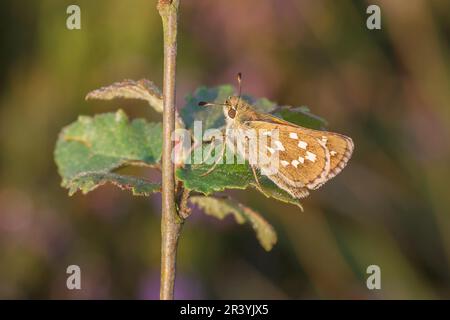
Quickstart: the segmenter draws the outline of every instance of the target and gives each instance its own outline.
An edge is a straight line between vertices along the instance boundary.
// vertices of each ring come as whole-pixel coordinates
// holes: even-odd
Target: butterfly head
[[[246,102],[242,100],[240,96],[229,96],[225,101],[223,108],[226,119],[232,120],[239,119],[242,115],[249,107],[249,106]]]
[[[198,106],[211,106],[218,105],[223,106],[224,115],[227,121],[233,121],[238,120],[238,121],[246,115],[245,111],[249,111],[251,109],[250,105],[241,98],[241,86],[242,76],[239,72],[237,76],[238,84],[238,96],[230,96],[226,99],[224,103],[216,103],[200,102]]]

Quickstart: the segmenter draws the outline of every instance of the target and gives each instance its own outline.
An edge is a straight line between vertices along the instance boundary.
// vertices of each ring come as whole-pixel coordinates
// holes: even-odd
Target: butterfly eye
[[[234,119],[236,115],[236,110],[232,108],[231,107],[228,111],[228,116],[232,119]]]

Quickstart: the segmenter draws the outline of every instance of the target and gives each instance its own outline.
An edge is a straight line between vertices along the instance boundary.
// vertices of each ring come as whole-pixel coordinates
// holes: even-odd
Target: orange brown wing
[[[336,175],[343,169],[350,158],[353,148],[353,143],[351,139],[345,136],[325,131],[319,131],[296,126],[281,120],[279,123],[272,123],[265,121],[252,121],[246,125],[250,128],[272,132],[268,141],[269,153],[277,152],[278,158],[278,171],[274,174],[268,175],[279,187],[287,191],[297,198],[303,197],[308,195],[306,188],[311,189],[317,189],[327,181]],[[265,168],[261,168],[263,172]]]

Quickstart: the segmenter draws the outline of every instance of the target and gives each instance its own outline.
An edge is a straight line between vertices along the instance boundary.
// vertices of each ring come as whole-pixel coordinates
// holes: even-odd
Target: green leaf
[[[265,176],[259,176],[258,179],[262,188],[261,190],[254,180],[251,184],[268,198],[273,198],[283,202],[295,205],[300,208],[301,211],[303,211],[303,207],[300,201],[300,199],[294,198],[288,193],[278,187],[278,186]]]
[[[136,81],[127,79],[89,92],[86,96],[86,100],[111,100],[120,98],[125,99],[135,99],[147,101],[150,106],[154,108],[156,112],[163,113],[163,99],[161,91],[151,80],[143,79]],[[176,128],[185,128],[184,124],[177,111],[175,117],[176,124]]]
[[[225,152],[223,163],[217,164],[213,171],[205,175],[214,165],[204,163],[191,165],[187,165],[176,170],[176,175],[179,180],[183,181],[185,188],[205,194],[209,195],[215,192],[223,191],[227,189],[245,189],[252,185],[267,197],[271,197],[284,202],[296,205],[303,210],[300,200],[293,197],[283,190],[279,189],[272,181],[265,176],[258,175],[258,180],[262,188],[259,188],[252,171],[248,163],[238,164],[235,160],[233,164],[226,164],[226,154]],[[203,145],[203,154],[207,156],[210,145]]]
[[[213,171],[205,175],[213,165],[204,163],[191,165],[187,164],[183,167],[177,169],[176,174],[177,178],[184,182],[184,186],[189,190],[194,190],[207,195],[215,192],[222,191],[226,189],[244,189],[248,187],[251,181],[253,181],[253,175],[249,167],[246,163],[241,164],[237,164],[237,161],[233,161],[235,164],[226,164],[227,156],[225,152],[223,162],[224,163],[216,165]],[[210,158],[213,163],[218,156],[210,155],[210,150],[211,144],[203,144],[203,146],[198,146],[198,148],[202,148],[203,155],[203,159]],[[191,159],[194,159],[195,150],[193,150],[191,154]]]
[[[192,129],[195,121],[201,121],[202,123],[203,131],[212,128],[218,128],[224,125],[225,121],[222,107],[219,106],[215,107],[206,107],[198,106],[199,101],[204,101],[214,103],[224,103],[228,96],[234,95],[234,87],[230,85],[224,85],[212,88],[201,87],[196,90],[194,94],[186,97],[186,105],[179,111],[187,129]]]
[[[246,189],[253,180],[252,172],[249,169],[248,165],[244,164],[229,165],[223,164],[218,164],[215,169],[206,176],[201,176],[204,174],[211,168],[211,165],[187,165],[183,168],[179,168],[176,173],[178,179],[184,182],[185,187],[189,190],[197,191],[207,195],[214,192],[223,191],[226,189]]]
[[[63,186],[69,189],[69,196],[73,195],[79,189],[84,195],[98,187],[107,183],[111,183],[117,186],[123,190],[130,190],[134,196],[148,196],[152,193],[156,192],[160,192],[162,186],[158,183],[152,183],[143,179],[135,177],[121,175],[109,172],[85,172],[77,175],[71,179],[66,181],[66,182]]]
[[[283,106],[276,108],[273,112],[273,114],[285,120],[298,125],[308,128],[319,130],[323,130],[327,126],[327,122],[322,118],[311,113],[308,107],[304,106],[298,107]]]
[[[55,160],[60,174],[63,179],[63,186],[69,185],[72,179],[81,174],[90,173],[106,173],[127,165],[153,166],[158,164],[161,158],[162,146],[162,127],[160,123],[149,123],[142,119],[136,119],[130,122],[124,111],[120,110],[115,113],[109,113],[98,115],[94,117],[80,116],[78,120],[63,129],[58,138],[55,151]]]
[[[161,91],[154,83],[146,79],[142,79],[137,81],[131,80],[126,80],[114,83],[111,85],[89,92],[86,97],[87,100],[93,99],[106,100],[110,100],[118,98],[146,100],[157,112],[163,112],[163,103]]]
[[[242,97],[247,101],[253,106],[255,110],[265,113],[270,113],[282,119],[301,126],[308,128],[320,130],[325,128],[327,124],[326,120],[310,112],[309,108],[305,106],[301,106],[297,107],[293,106],[279,106],[274,102],[266,98],[255,99],[252,97],[247,95]]]
[[[258,111],[264,113],[270,113],[276,109],[277,108],[277,104],[269,99],[265,98],[256,99],[250,96],[246,95],[242,97],[242,98],[252,105],[256,111]]]
[[[225,123],[225,119],[223,114],[223,110],[220,106],[214,107],[204,107],[198,106],[199,101],[204,101],[214,103],[223,103],[228,96],[234,95],[236,91],[232,85],[223,85],[211,88],[201,87],[197,89],[193,95],[186,98],[186,104],[181,110],[181,116],[187,128],[192,130],[194,121],[202,121],[203,131],[212,128],[221,128]],[[249,95],[242,95],[242,99],[245,100],[253,106],[255,110],[265,113],[270,113],[285,120],[304,127],[315,129],[323,129],[328,124],[324,119],[311,113],[308,107],[304,106],[299,107],[283,106],[279,106],[274,102],[266,98],[255,98]]]
[[[275,243],[277,242],[277,236],[275,231],[273,228],[260,214],[249,208],[228,198],[224,199],[200,196],[190,196],[190,202],[198,206],[207,214],[222,220],[228,215],[232,214],[234,217],[237,223],[242,224],[246,222],[250,223],[256,234],[257,238],[261,245],[266,251],[270,251]]]

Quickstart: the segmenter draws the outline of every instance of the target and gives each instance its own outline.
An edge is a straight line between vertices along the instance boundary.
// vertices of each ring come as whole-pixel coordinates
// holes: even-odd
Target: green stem
[[[175,277],[176,271],[176,257],[178,241],[182,226],[182,222],[177,214],[175,195],[175,187],[174,164],[171,159],[173,144],[171,136],[175,128],[175,99],[176,95],[175,88],[176,63],[177,45],[177,25],[179,0],[159,0],[157,7],[162,19],[164,38],[164,69],[163,92],[163,142],[162,165],[162,209],[161,232],[162,237],[161,248],[161,276],[160,299],[165,300],[169,300],[173,299]]]

